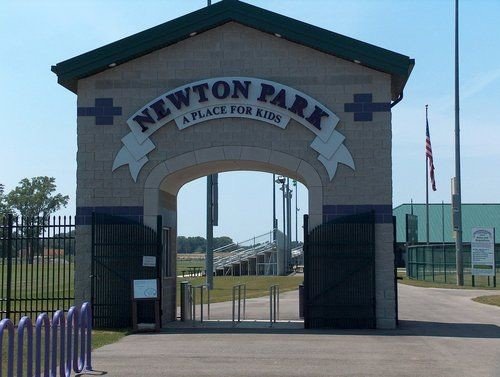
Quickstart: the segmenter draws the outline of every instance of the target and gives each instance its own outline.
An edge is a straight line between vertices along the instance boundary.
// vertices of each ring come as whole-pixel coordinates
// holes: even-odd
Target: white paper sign
[[[156,298],[158,297],[157,288],[157,279],[145,279],[143,280],[133,280],[133,289],[134,299]]]
[[[494,228],[478,228],[472,228],[471,249],[471,263],[472,275],[481,276],[495,276],[495,256],[494,251],[495,239]]]
[[[143,267],[156,267],[156,257],[154,256],[143,256]]]

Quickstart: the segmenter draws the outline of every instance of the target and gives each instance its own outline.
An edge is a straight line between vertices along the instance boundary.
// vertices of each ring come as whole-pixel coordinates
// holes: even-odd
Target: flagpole
[[[425,157],[426,167],[426,240],[427,246],[429,243],[429,191],[428,186],[429,188],[428,180],[429,174],[428,169],[429,167],[427,153],[426,154],[426,159]],[[427,128],[428,120],[428,105],[425,105],[426,111],[426,126]]]
[[[459,113],[459,24],[459,2],[456,0],[455,3],[455,167],[456,201],[454,210],[455,214],[455,222],[454,226],[456,231],[456,264],[457,286],[464,286],[462,250],[462,225],[461,202],[461,186],[460,151],[460,136]]]

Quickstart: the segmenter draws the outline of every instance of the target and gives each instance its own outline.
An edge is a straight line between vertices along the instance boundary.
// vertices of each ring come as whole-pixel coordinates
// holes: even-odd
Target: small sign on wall
[[[495,256],[494,251],[495,237],[494,228],[472,228],[471,249],[471,253],[472,275],[479,276],[495,276]]]
[[[143,256],[143,261],[142,263],[143,267],[156,267],[156,257],[154,256]]]
[[[157,279],[144,279],[140,280],[133,280],[133,299],[153,299],[158,298],[158,294]]]

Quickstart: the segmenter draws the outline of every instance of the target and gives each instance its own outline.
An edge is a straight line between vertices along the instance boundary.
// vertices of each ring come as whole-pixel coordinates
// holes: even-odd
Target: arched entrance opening
[[[162,217],[162,222],[166,236],[164,240],[167,244],[164,249],[162,279],[162,300],[163,314],[162,319],[163,325],[176,319],[176,285],[177,279],[175,267],[176,259],[177,215],[177,196],[182,186],[195,179],[215,173],[246,170],[266,172],[289,177],[298,181],[308,188],[309,194],[309,203],[310,227],[321,223],[322,216],[323,198],[320,176],[310,164],[293,156],[263,148],[234,146],[235,147],[212,147],[185,154],[165,161],[157,165],[150,173],[146,181],[146,187],[144,191],[144,225],[152,226],[156,223],[158,214]]]
[[[207,217],[211,212],[207,203],[207,191],[210,179],[203,177],[185,184],[179,191],[177,197],[177,247],[176,268],[178,296],[182,296],[180,287],[187,282],[193,287],[213,283],[210,293],[210,318],[208,318],[208,299],[207,288],[195,288],[197,326],[201,318],[201,289],[203,289],[204,309],[204,320],[210,319],[209,325],[230,325],[232,318],[232,289],[244,283],[242,294],[246,288],[247,297],[239,326],[255,326],[257,321],[269,327],[271,293],[276,295],[277,319],[281,322],[275,326],[283,326],[283,321],[300,322],[298,286],[303,283],[303,243],[302,214],[307,212],[308,190],[299,182],[284,179],[279,175],[261,172],[237,171],[217,174],[218,210],[217,225],[213,227],[213,241],[208,243],[210,222]],[[206,274],[208,258],[206,251],[209,246],[213,252],[213,273],[212,282]],[[183,318],[180,305],[183,301],[177,297],[177,318]],[[168,326],[192,326],[189,322],[172,324]],[[276,231],[273,231],[273,212],[275,216]],[[287,194],[283,195],[283,185]],[[235,296],[235,306],[239,302]]]

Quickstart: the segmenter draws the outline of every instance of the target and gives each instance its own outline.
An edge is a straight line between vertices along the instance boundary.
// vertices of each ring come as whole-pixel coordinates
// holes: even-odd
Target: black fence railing
[[[30,219],[14,217],[10,215],[0,219],[0,313],[3,318],[8,317],[16,324],[23,315],[34,317],[41,312],[53,312],[61,308],[68,308],[73,304],[74,296],[74,267],[75,245],[74,235],[75,227],[72,217],[34,218]]]
[[[449,284],[456,284],[456,253],[455,244],[433,244],[429,245],[423,245],[409,246],[407,250],[407,276],[412,279]],[[471,273],[471,259],[470,244],[463,244],[462,254],[464,277],[464,285],[476,287],[493,287],[496,283],[496,278],[485,276],[477,276],[473,277]],[[500,245],[495,245],[496,276],[500,276]]]

